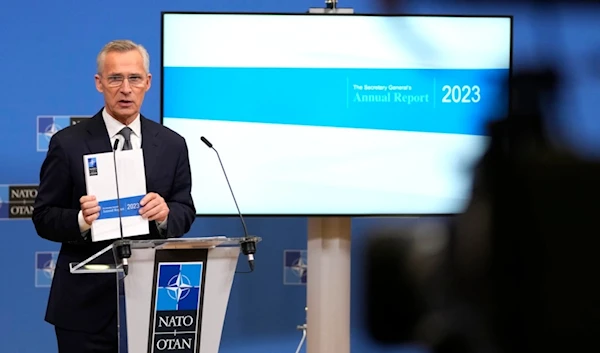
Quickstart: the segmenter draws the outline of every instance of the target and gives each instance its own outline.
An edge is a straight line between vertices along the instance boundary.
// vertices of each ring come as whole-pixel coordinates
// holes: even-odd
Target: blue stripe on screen
[[[466,70],[432,69],[311,69],[267,68],[218,68],[168,67],[164,70],[164,117],[322,126],[484,135],[485,121],[505,115],[508,108],[508,96],[505,84],[510,71],[503,69]],[[445,95],[449,102],[444,102]]]

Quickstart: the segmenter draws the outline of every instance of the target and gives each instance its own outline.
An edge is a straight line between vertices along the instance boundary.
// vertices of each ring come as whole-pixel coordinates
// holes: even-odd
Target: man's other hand
[[[146,195],[141,201],[140,204],[142,207],[139,211],[143,218],[151,221],[164,222],[169,214],[169,208],[164,199],[157,193],[151,192]]]
[[[82,214],[86,223],[89,225],[99,217],[100,213],[100,207],[97,200],[95,196],[86,195],[80,198],[80,203]]]

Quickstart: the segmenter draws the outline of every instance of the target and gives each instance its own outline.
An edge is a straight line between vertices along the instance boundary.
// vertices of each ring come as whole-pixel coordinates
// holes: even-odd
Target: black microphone
[[[244,230],[245,238],[241,245],[242,251],[248,258],[250,272],[254,271],[254,255],[256,251],[256,242],[249,235],[245,222],[244,218],[240,210],[236,199],[224,167],[222,161],[218,152],[208,140],[203,136],[199,139],[205,144],[215,152],[219,161],[227,183],[234,202],[240,219]]]
[[[122,220],[119,187],[117,168],[116,153],[120,140],[117,138],[114,143],[113,150],[113,161],[114,165],[116,186],[117,200],[119,223],[121,241],[124,241]],[[117,252],[117,256],[121,259],[124,273],[126,276],[128,273],[128,258],[131,257],[131,248],[129,243],[123,243],[116,248]]]

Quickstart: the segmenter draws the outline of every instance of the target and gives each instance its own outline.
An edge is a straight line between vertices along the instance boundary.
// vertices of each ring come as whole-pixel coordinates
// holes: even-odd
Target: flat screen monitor
[[[162,49],[161,123],[185,137],[188,145],[192,176],[192,195],[199,216],[234,216],[237,212],[217,155],[200,140],[203,135],[219,153],[241,210],[246,216],[308,216],[449,215],[463,212],[470,195],[473,167],[487,147],[486,122],[490,119],[504,116],[509,110],[509,89],[507,83],[511,72],[512,18],[463,16],[276,14],[244,13],[162,13]]]

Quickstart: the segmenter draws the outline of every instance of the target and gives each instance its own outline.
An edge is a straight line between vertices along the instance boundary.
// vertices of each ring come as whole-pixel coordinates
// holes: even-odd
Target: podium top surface
[[[148,240],[140,240],[120,239],[114,242],[110,247],[118,247],[125,244],[129,244],[132,249],[150,248],[161,249],[167,249],[178,248],[182,249],[187,248],[191,249],[198,248],[211,248],[221,246],[238,246],[243,242],[247,241],[260,242],[261,238],[251,236],[247,238],[243,237],[234,238],[230,238],[223,236],[214,236],[212,237],[182,238],[154,239]]]
[[[70,273],[107,273],[122,272],[122,268],[119,267],[119,263],[114,256],[101,256],[108,253],[114,254],[118,248],[124,245],[129,246],[132,251],[136,249],[151,249],[155,250],[164,249],[209,249],[217,247],[224,247],[239,246],[243,243],[251,242],[258,243],[263,239],[252,236],[246,237],[230,238],[223,236],[215,236],[211,237],[185,238],[152,239],[148,240],[119,239],[85,260],[79,263],[70,263]]]

